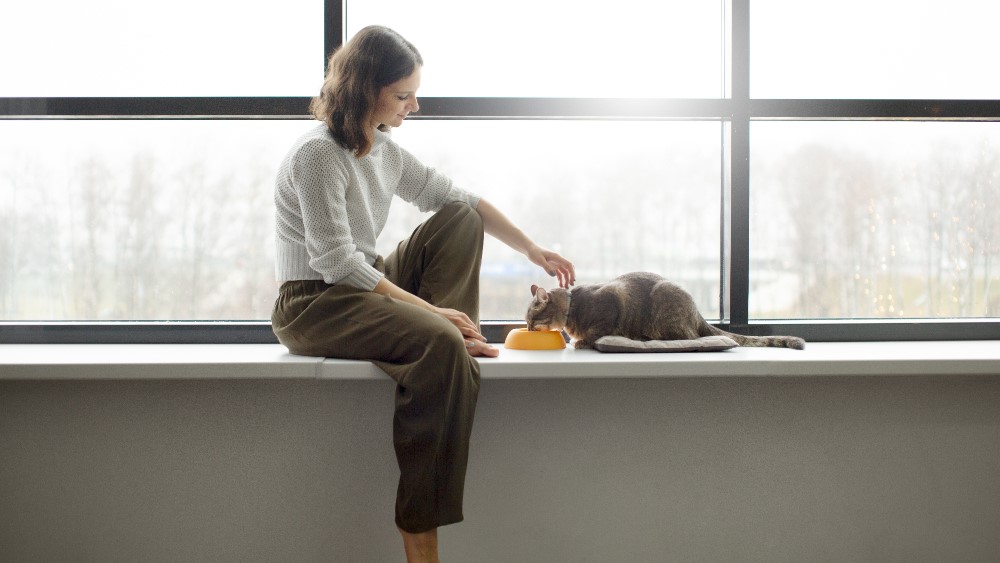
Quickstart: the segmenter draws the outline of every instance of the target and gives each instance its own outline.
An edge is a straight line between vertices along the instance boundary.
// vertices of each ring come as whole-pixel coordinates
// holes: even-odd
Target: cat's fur
[[[705,321],[691,296],[685,290],[657,274],[645,272],[633,272],[618,277],[606,283],[577,286],[571,290],[557,288],[548,290],[532,285],[533,299],[525,316],[529,330],[565,330],[575,341],[575,348],[592,348],[596,340],[604,336],[620,336],[639,341],[662,340],[691,340],[706,336],[720,335],[729,337],[742,346],[804,348],[805,340],[791,336],[770,336],[760,337],[739,335],[718,329]]]

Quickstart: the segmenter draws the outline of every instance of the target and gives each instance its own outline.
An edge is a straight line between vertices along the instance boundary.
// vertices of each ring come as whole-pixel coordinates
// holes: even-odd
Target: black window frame
[[[726,96],[716,99],[500,98],[480,97],[423,97],[418,119],[506,119],[511,120],[568,119],[712,120],[722,124],[722,218],[720,280],[720,327],[746,335],[791,334],[813,341],[933,340],[1000,340],[1000,318],[874,320],[862,319],[818,319],[802,321],[754,321],[749,318],[750,123],[756,120],[1000,121],[1000,100],[750,99],[750,0],[724,0],[727,37]],[[309,97],[0,97],[0,120],[52,119],[308,119]],[[277,341],[267,321],[41,322],[0,322],[0,343],[273,343]],[[325,65],[327,55],[342,43],[344,32],[344,0],[324,0],[324,52],[321,64]],[[501,342],[507,332],[524,322],[484,321],[483,332],[491,342]]]

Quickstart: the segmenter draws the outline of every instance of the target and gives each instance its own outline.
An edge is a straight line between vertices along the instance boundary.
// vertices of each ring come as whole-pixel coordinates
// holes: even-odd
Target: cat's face
[[[525,317],[528,330],[537,330],[542,331],[563,329],[565,315],[561,313],[560,308],[553,300],[550,295],[545,289],[541,288],[536,285],[532,285],[531,288],[533,298],[529,306]]]

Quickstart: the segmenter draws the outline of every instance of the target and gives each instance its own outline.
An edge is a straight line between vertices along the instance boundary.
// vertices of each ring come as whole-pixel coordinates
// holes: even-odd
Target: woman
[[[389,28],[374,26],[365,28],[332,55],[322,90],[309,109],[323,123],[301,137],[283,160],[276,182],[276,270],[281,286],[271,319],[278,340],[294,354],[372,360],[398,383],[393,440],[401,473],[396,502],[396,521],[410,562],[437,559],[437,527],[462,520],[462,501],[469,442],[479,385],[479,366],[472,356],[497,356],[500,350],[486,343],[478,327],[479,274],[484,231],[524,254],[566,288],[575,282],[574,266],[557,253],[539,247],[488,201],[452,185],[451,180],[425,166],[391,140],[387,132],[419,108],[417,98],[422,60],[415,47]],[[384,224],[394,195],[434,214],[384,259],[375,252],[375,241]]]

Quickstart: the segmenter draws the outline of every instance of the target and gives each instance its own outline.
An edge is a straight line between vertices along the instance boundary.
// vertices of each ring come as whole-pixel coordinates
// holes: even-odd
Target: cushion
[[[730,349],[739,346],[736,342],[727,336],[708,336],[690,340],[660,340],[642,341],[634,340],[619,336],[605,336],[595,341],[594,348],[602,352],[624,353],[633,352],[651,353],[656,352],[691,352],[720,351]]]

